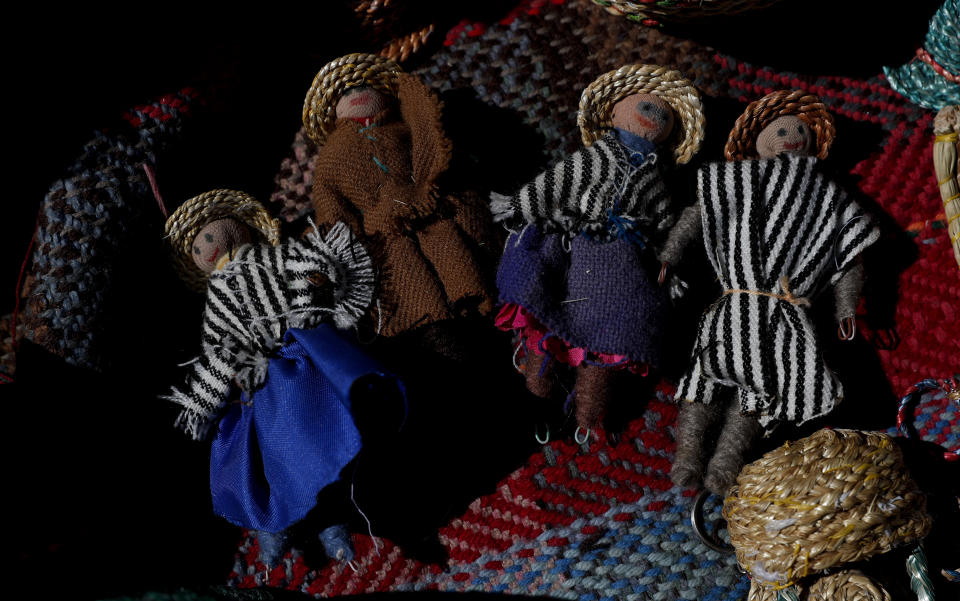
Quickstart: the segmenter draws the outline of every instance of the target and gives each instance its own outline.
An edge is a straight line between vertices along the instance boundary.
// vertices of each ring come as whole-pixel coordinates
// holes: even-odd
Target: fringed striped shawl
[[[512,197],[496,194],[492,195],[491,208],[495,221],[516,225],[536,223],[545,226],[546,231],[602,235],[608,228],[611,217],[629,219],[640,232],[661,237],[668,232],[674,217],[671,211],[671,201],[665,187],[657,155],[651,152],[641,165],[631,165],[629,152],[611,133],[590,146],[581,148],[525,185]]]
[[[374,287],[374,275],[369,255],[343,223],[336,223],[324,237],[314,232],[302,239],[288,241],[276,246],[257,244],[243,246],[226,266],[210,276],[202,328],[202,354],[193,362],[184,388],[173,390],[168,399],[184,406],[176,425],[196,439],[202,439],[227,399],[231,383],[235,381],[249,394],[264,382],[269,358],[280,346],[288,328],[311,328],[328,319],[339,328],[352,327],[371,304]],[[331,282],[332,292],[325,286],[317,289],[307,280],[319,272]],[[318,305],[317,295],[324,297],[323,305]]]

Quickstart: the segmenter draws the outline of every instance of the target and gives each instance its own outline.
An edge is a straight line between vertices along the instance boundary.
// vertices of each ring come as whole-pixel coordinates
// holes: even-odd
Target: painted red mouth
[[[793,144],[784,144],[784,148],[787,150],[796,150],[802,148],[804,144],[803,142],[797,142]]]
[[[218,255],[219,255],[220,251],[219,247],[216,247],[213,254],[210,258],[207,259],[208,262],[214,262]]]
[[[647,128],[652,129],[656,127],[655,123],[644,117],[642,115],[636,114],[635,119],[639,124]]]

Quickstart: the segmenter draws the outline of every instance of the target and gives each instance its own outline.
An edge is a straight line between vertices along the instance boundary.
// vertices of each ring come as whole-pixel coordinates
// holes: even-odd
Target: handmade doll
[[[840,381],[825,365],[808,309],[810,300],[832,284],[840,339],[850,340],[855,334],[854,314],[862,285],[862,267],[858,256],[879,237],[877,226],[849,196],[825,175],[819,160],[826,157],[834,135],[833,119],[816,97],[800,91],[778,91],[750,104],[731,130],[725,149],[726,163],[707,164],[697,172],[697,203],[684,211],[660,254],[664,271],[679,260],[684,246],[695,237],[703,237],[707,255],[724,291],[701,318],[690,369],[680,381],[675,397],[681,405],[677,429],[677,456],[670,476],[682,487],[703,484],[716,494],[723,494],[741,468],[745,451],[764,428],[783,421],[802,423],[829,412],[844,394]],[[724,423],[714,450],[706,441],[705,433],[718,423]],[[727,403],[718,403],[724,392],[737,395]]]
[[[495,221],[502,222],[511,230],[496,278],[503,307],[497,318],[498,327],[515,330],[526,348],[525,384],[533,394],[547,399],[555,389],[555,364],[567,364],[575,369],[576,439],[583,442],[604,411],[612,369],[627,369],[640,373],[657,366],[669,298],[656,284],[656,254],[675,218],[662,173],[672,162],[685,163],[696,153],[703,135],[704,119],[697,90],[678,72],[654,65],[628,65],[600,76],[582,93],[578,122],[585,146],[520,189],[512,198],[494,194],[491,206]]]
[[[380,335],[389,337],[470,312],[489,312],[492,304],[489,288],[474,254],[479,242],[478,216],[448,196],[438,195],[435,181],[447,168],[452,148],[441,127],[439,101],[417,78],[402,71],[393,61],[369,54],[350,54],[326,64],[316,76],[304,103],[303,120],[308,135],[319,145],[312,196],[318,225],[325,226],[341,221],[347,224],[372,252],[378,275],[377,308],[373,317]]]
[[[183,406],[176,425],[196,440],[204,439],[211,427],[217,428],[211,454],[211,488],[214,510],[233,523],[259,532],[262,559],[271,564],[283,550],[285,529],[307,515],[321,490],[338,480],[340,472],[361,450],[361,437],[353,418],[354,403],[378,380],[393,381],[336,330],[352,328],[373,301],[373,272],[369,255],[342,222],[322,234],[318,229],[301,239],[277,243],[277,225],[257,201],[245,193],[229,190],[215,190],[188,200],[167,221],[167,232],[179,268],[187,280],[197,285],[207,279],[207,301],[203,319],[201,354],[191,365],[184,387],[174,389],[168,399]],[[328,556],[342,560],[353,556],[344,526],[335,525],[320,534]],[[384,393],[384,398],[363,398],[364,403],[402,399],[402,394]],[[234,383],[241,389],[240,401],[228,403]],[[248,243],[253,232],[271,243]]]

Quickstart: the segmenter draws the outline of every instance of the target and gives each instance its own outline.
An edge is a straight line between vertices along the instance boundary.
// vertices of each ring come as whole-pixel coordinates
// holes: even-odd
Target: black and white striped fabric
[[[203,439],[226,400],[233,381],[246,391],[251,392],[265,381],[268,359],[281,345],[288,328],[311,328],[328,319],[340,329],[352,327],[370,306],[374,291],[374,274],[369,256],[344,223],[338,223],[324,236],[313,233],[302,239],[287,241],[279,245],[254,244],[242,246],[231,261],[210,276],[203,322],[201,355],[195,360],[182,390],[176,389],[166,398],[184,406],[176,425],[196,439]],[[318,272],[331,282],[332,292],[325,286],[319,289],[307,280]],[[326,301],[322,307],[317,304],[315,293],[323,294]]]
[[[873,220],[836,185],[821,173],[818,158],[782,156],[772,159],[708,164],[699,170],[697,183],[706,251],[726,293],[706,311],[701,319],[691,370],[680,380],[676,400],[711,403],[720,387],[732,386],[738,388],[742,412],[755,415],[767,426],[774,420],[800,423],[827,413],[843,398],[842,384],[825,365],[807,309],[800,303],[754,292],[811,299],[829,284],[839,279],[863,250],[879,238],[879,231]]]
[[[656,153],[649,153],[638,168],[630,163],[628,150],[611,133],[590,146],[584,147],[536,177],[512,197],[492,194],[491,207],[495,221],[515,225],[536,223],[545,226],[546,231],[593,234],[602,239],[611,217],[628,219],[640,231],[663,237],[673,223],[670,198],[665,188]]]

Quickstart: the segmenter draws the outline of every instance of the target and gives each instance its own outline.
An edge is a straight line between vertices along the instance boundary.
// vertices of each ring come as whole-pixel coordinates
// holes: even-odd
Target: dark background
[[[175,363],[191,355],[201,307],[166,269],[156,269],[151,260],[130,258],[144,287],[143,303],[133,298],[123,314],[132,350],[127,363],[103,375],[76,369],[26,343],[20,349],[16,384],[0,386],[8,431],[2,451],[8,465],[7,549],[16,568],[10,578],[36,598],[112,596],[148,588],[220,583],[231,567],[239,531],[209,514],[205,445],[190,442],[169,426],[175,411],[157,398],[176,377]],[[0,315],[13,310],[17,277],[31,237],[38,208],[50,184],[61,176],[96,129],[122,127],[121,113],[189,85],[212,90],[210,112],[186,155],[195,167],[185,180],[158,182],[171,210],[186,197],[217,187],[242,189],[265,201],[273,190],[273,179],[299,125],[303,96],[317,70],[328,60],[349,52],[378,50],[375,42],[363,38],[345,2],[316,2],[311,7],[197,15],[189,5],[155,5],[95,10],[18,7],[7,19],[4,119],[7,191],[0,248]],[[765,12],[666,30],[712,46],[733,57],[787,71],[868,77],[907,61],[922,42],[928,20],[940,3],[928,0],[914,2],[899,15],[860,3],[788,0]],[[438,514],[413,521],[424,531],[403,533],[426,556],[433,527],[462,512],[469,500],[491,490],[498,479],[520,464],[533,448],[519,438],[532,418],[501,407],[502,414],[482,418],[491,408],[478,403],[461,406],[457,413],[427,413],[415,431],[436,444],[420,451],[447,455],[453,447],[472,465],[488,464],[471,482],[452,482],[463,490],[430,506]],[[461,18],[488,20],[505,14],[513,2],[468,3],[424,2],[419,9],[439,20],[432,46]],[[415,467],[447,476],[455,463],[438,461]],[[494,438],[517,442],[492,445],[488,429],[504,424]],[[454,419],[457,437],[450,436],[450,419]],[[165,338],[151,340],[161,327]],[[416,69],[418,58],[404,67]]]

